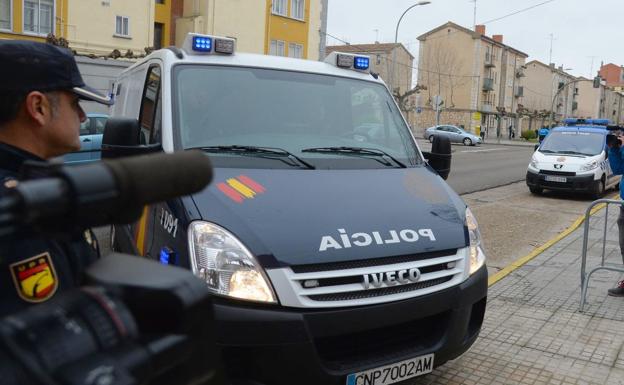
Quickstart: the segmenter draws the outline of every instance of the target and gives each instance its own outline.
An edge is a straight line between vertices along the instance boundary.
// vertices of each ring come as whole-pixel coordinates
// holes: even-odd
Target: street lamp
[[[403,18],[408,11],[415,7],[420,6],[426,5],[431,3],[431,1],[419,1],[419,2],[407,8],[403,13],[399,19],[396,26],[394,44],[395,42],[395,47],[393,47],[393,57],[392,62],[391,73],[390,88],[394,96],[393,82],[395,78],[396,60],[396,45],[398,41],[398,32],[399,26]]]

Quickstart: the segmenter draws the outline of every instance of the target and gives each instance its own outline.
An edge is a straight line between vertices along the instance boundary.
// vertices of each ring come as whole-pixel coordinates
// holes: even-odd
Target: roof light
[[[234,51],[234,40],[230,39],[215,39],[215,52],[227,54],[232,54]]]
[[[235,40],[230,38],[220,37],[208,35],[202,35],[194,33],[189,33],[185,40],[182,48],[187,54],[192,55],[224,54],[233,54],[235,50]]]
[[[360,56],[356,56],[354,59],[354,68],[360,70],[366,70],[369,68],[370,60],[368,57]]]
[[[194,36],[193,37],[193,42],[192,46],[194,51],[205,52],[211,52],[212,50],[212,40],[210,37]]]
[[[370,68],[370,57],[366,56],[345,53],[333,52],[328,55],[324,61],[329,64],[342,68],[355,70],[360,71],[368,72]]]

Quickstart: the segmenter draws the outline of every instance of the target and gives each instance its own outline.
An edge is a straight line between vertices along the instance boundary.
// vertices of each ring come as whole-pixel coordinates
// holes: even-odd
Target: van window
[[[180,65],[174,68],[174,124],[180,128],[180,141],[183,148],[238,145],[282,148],[296,155],[314,160],[330,159],[334,162],[349,162],[356,168],[379,167],[378,162],[333,154],[301,153],[304,148],[318,147],[350,146],[378,149],[388,153],[407,164],[415,165],[421,162],[410,132],[393,100],[384,86],[374,82],[333,76],[277,70],[199,65]]]
[[[155,65],[150,67],[148,71],[141,104],[139,119],[141,129],[140,136],[140,142],[143,144],[160,142],[162,117],[160,108],[161,94],[160,86],[161,84],[161,68]]]
[[[551,153],[577,155],[593,156],[601,153],[605,147],[605,135],[600,133],[580,132],[551,132],[544,140],[539,150],[541,153]]]

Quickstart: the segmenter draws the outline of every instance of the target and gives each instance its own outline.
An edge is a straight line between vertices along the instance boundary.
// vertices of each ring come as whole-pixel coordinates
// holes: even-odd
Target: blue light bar
[[[212,38],[209,37],[195,36],[194,35],[192,44],[192,48],[194,51],[203,52],[211,52],[213,43]]]
[[[370,59],[367,57],[362,57],[356,56],[354,59],[354,68],[358,70],[367,70],[369,67],[370,63]]]
[[[168,265],[177,263],[177,256],[175,252],[168,247],[167,248],[166,246],[161,249],[160,253],[160,257],[159,259],[161,264]]]
[[[563,120],[566,126],[587,125],[593,125],[606,126],[610,124],[610,120],[608,119],[593,119],[573,118],[568,118]]]

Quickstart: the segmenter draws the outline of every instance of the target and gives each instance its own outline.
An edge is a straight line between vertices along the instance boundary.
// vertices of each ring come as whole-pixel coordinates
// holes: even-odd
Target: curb
[[[535,249],[527,255],[518,259],[498,272],[488,278],[488,287],[492,286],[519,268],[526,264],[561,240],[580,227],[580,226],[585,220],[585,215],[582,215],[574,221],[572,225],[567,228],[557,236]],[[607,205],[603,203],[593,208],[590,213],[590,216],[594,214],[605,207]],[[619,195],[619,191],[615,196],[610,198],[617,198]]]

